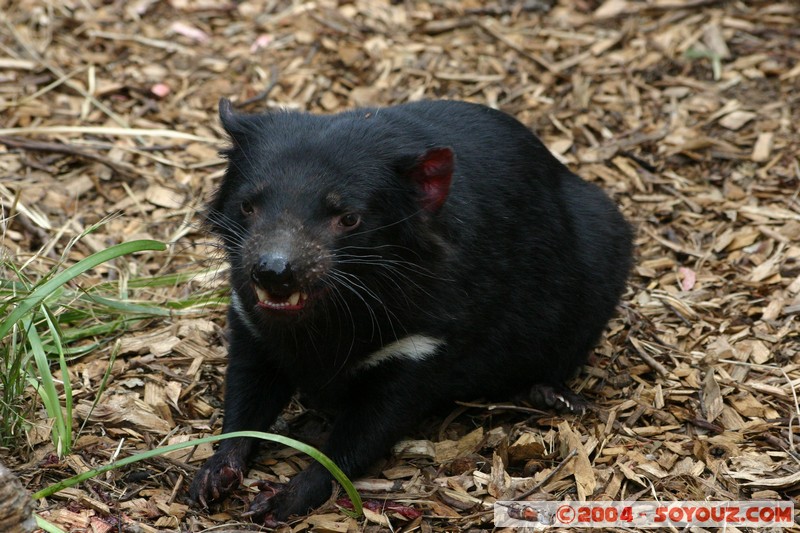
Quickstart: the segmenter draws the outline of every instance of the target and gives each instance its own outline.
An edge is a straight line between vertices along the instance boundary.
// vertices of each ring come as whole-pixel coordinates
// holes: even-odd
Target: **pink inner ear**
[[[453,167],[453,151],[449,148],[432,148],[422,155],[411,173],[411,178],[419,187],[422,193],[421,204],[427,210],[433,212],[438,211],[446,200],[452,179]]]

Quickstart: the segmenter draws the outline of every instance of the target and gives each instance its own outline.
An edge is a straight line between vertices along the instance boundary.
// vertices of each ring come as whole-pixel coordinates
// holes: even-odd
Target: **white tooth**
[[[289,302],[292,306],[297,305],[300,299],[300,294],[299,292],[295,292],[290,295],[288,299]]]
[[[263,302],[268,300],[269,299],[269,295],[266,291],[259,287],[255,288],[257,295],[258,299]]]
[[[305,301],[308,297],[306,293],[301,292],[300,295],[300,299],[301,301]]]

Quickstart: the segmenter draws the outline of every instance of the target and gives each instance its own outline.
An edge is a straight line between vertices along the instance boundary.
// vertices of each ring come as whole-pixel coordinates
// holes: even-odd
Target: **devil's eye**
[[[353,228],[359,224],[361,220],[360,215],[353,213],[347,213],[349,214],[342,215],[339,219],[339,225],[346,228]]]
[[[240,207],[242,213],[246,215],[251,215],[254,211],[253,205],[249,202],[249,201],[245,200],[241,202]]]

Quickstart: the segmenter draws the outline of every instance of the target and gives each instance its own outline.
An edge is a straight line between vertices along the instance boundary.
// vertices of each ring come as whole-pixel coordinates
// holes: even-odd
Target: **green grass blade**
[[[349,479],[333,461],[318,450],[302,442],[280,435],[254,431],[241,431],[212,436],[167,446],[137,454],[88,471],[61,481],[37,492],[32,495],[33,500],[47,497],[59,491],[111,470],[146,459],[181,449],[230,438],[247,437],[270,441],[285,445],[307,454],[324,466],[343,487],[353,504],[356,515],[360,515],[362,511],[362,502],[360,496]]]
[[[138,314],[152,316],[170,317],[179,314],[185,314],[166,308],[160,306],[144,304],[139,304],[128,301],[122,301],[89,294],[83,294],[80,299],[89,303],[100,306],[127,314]]]
[[[23,392],[25,385],[25,370],[27,363],[27,355],[22,347],[21,340],[22,333],[17,329],[6,339],[4,350],[0,356],[0,407],[0,444],[5,445],[13,443],[13,437],[17,432],[17,428],[24,420],[23,410],[26,410],[22,402]]]
[[[63,444],[62,451],[65,455],[70,453],[72,440],[72,397],[71,378],[63,347],[62,337],[56,320],[46,305],[41,305],[40,307],[45,317],[58,355],[59,365],[61,372],[62,384],[64,392],[65,430],[63,434]]]
[[[206,277],[216,269],[211,270],[207,270],[187,271],[150,276],[135,277],[128,280],[127,286],[130,288],[147,288],[172,287],[193,281],[197,279]],[[98,284],[95,288],[99,290],[107,291],[116,288],[116,282],[110,281],[106,281]]]
[[[37,370],[36,374],[29,374],[28,381],[34,387],[41,398],[48,414],[54,421],[52,437],[59,456],[67,451],[63,446],[71,441],[71,437],[68,433],[71,429],[71,425],[65,423],[64,416],[58,398],[58,394],[52,374],[50,370],[49,361],[44,350],[41,340],[30,316],[22,320],[27,332],[28,343],[31,349]],[[38,374],[38,381],[31,376]]]
[[[87,326],[82,325],[62,330],[62,337],[65,341],[68,344],[78,340],[83,340],[98,337],[113,337],[122,333],[128,324],[135,322],[145,317],[136,317],[114,318],[110,316],[104,316],[105,322]],[[69,352],[78,351],[83,347],[71,348]],[[99,345],[103,343],[103,339],[99,339],[95,344]]]
[[[230,300],[216,295],[203,295],[176,301],[168,301],[161,304],[146,304],[129,301],[123,301],[111,299],[91,294],[80,296],[80,300],[126,314],[132,314],[146,316],[152,316],[171,317],[179,315],[184,316],[205,312],[211,306],[217,306],[226,305]]]
[[[34,514],[35,519],[38,527],[48,533],[66,533],[64,530],[40,517],[38,514]]]
[[[105,262],[123,255],[141,251],[162,251],[166,249],[166,245],[158,241],[150,240],[139,240],[130,242],[118,244],[87,257],[57,274],[46,282],[38,286],[24,299],[14,309],[7,318],[0,323],[0,340],[4,337],[16,322],[38,305],[54,291],[75,277]]]

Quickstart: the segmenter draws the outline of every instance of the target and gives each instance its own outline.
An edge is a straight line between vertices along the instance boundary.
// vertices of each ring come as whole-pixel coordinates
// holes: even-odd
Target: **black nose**
[[[282,255],[272,254],[263,254],[258,259],[251,272],[251,276],[256,283],[268,291],[275,294],[286,293],[291,294],[295,289],[295,277],[288,259]]]

